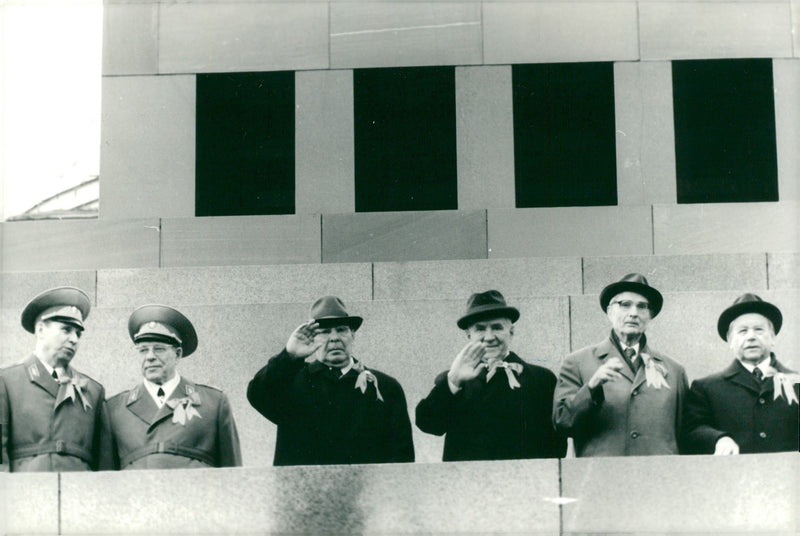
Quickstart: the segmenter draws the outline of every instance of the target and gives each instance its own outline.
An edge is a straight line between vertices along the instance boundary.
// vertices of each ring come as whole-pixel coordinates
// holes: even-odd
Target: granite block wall
[[[5,534],[247,534],[421,534],[484,533],[554,535],[603,534],[633,535],[645,533],[699,535],[742,534],[795,535],[800,527],[797,506],[800,489],[800,456],[794,453],[728,457],[670,456],[552,460],[300,467],[45,474],[0,474],[0,485],[6,489]]]

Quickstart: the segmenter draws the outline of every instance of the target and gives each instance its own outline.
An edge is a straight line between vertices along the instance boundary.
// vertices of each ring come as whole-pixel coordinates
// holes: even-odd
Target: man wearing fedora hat
[[[687,398],[685,422],[688,449],[690,453],[725,455],[787,451],[798,451],[800,414],[798,408],[800,375],[784,366],[773,353],[775,335],[780,331],[783,319],[779,308],[750,292],[737,298],[719,317],[717,328],[719,336],[726,341],[734,355],[734,361],[723,371],[694,381]]]
[[[404,392],[395,379],[374,369],[368,369],[353,356],[354,334],[363,322],[362,317],[348,315],[343,301],[333,296],[324,296],[311,306],[311,319],[303,323],[292,332],[284,349],[255,374],[248,387],[247,397],[253,407],[278,426],[274,465],[383,463],[415,461],[411,430]]]
[[[128,330],[141,364],[143,380],[131,389],[109,399],[108,403],[115,448],[115,462],[120,469],[167,469],[241,466],[241,455],[237,430],[228,399],[223,392],[215,388],[193,382],[182,376],[176,370],[179,360],[189,356],[197,349],[198,339],[192,323],[182,313],[168,306],[152,304],[140,307],[131,314],[128,323]]]
[[[436,435],[445,435],[443,461],[513,459],[563,457],[566,451],[566,440],[556,434],[551,421],[553,395],[556,382],[555,375],[548,369],[527,363],[509,349],[520,312],[514,307],[508,306],[502,294],[495,289],[473,294],[468,299],[466,312],[457,322],[457,326],[465,331],[468,341],[455,358],[450,368],[436,377],[432,391],[416,407],[416,424],[422,431]]]
[[[555,395],[553,419],[557,428],[573,437],[576,456],[610,456],[678,454],[683,403],[688,385],[684,367],[649,346],[645,333],[649,321],[657,316],[663,305],[662,295],[640,274],[627,274],[620,280],[605,287],[600,295],[600,304],[612,326],[609,337],[600,343],[578,350],[565,358],[560,369]]]
[[[72,287],[57,287],[41,293],[31,300],[23,310],[21,321],[24,329],[36,336],[34,353],[23,362],[0,371],[0,424],[2,428],[2,457],[11,472],[46,471],[56,472],[112,469],[111,441],[104,389],[98,382],[74,369],[71,364],[77,352],[85,321],[90,311],[90,299],[82,290]]]

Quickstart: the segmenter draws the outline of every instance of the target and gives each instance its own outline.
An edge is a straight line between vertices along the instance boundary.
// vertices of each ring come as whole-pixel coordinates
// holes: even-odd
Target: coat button
[[[631,434],[631,438],[635,439],[639,437],[639,433],[637,432],[632,432]]]
[[[632,392],[632,396],[636,396],[638,394],[638,390],[633,390]]]
[[[764,438],[768,437],[766,433],[762,431],[762,432],[759,433],[759,437]]]
[[[759,405],[760,403],[762,405],[766,403],[765,399],[763,398],[759,398]]]

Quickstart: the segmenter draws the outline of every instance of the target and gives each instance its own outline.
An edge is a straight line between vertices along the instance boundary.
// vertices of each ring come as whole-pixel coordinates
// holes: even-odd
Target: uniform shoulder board
[[[200,387],[208,389],[214,391],[222,392],[222,389],[218,388],[219,387],[212,386],[205,384],[196,384],[197,387]]]

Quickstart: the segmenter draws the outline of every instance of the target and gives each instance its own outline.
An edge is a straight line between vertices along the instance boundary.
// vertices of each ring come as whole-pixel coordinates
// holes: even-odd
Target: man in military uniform
[[[474,294],[468,299],[466,312],[457,322],[458,327],[465,331],[468,341],[452,362],[450,369],[438,375],[431,393],[416,407],[416,424],[424,432],[445,436],[443,461],[542,458],[563,457],[566,451],[566,440],[556,434],[552,422],[552,408],[556,377],[550,370],[526,362],[509,349],[519,312],[516,308],[508,306],[502,294],[495,290]]]
[[[798,402],[800,398],[800,375],[784,366],[773,353],[774,340],[782,325],[782,315],[779,308],[749,292],[739,297],[720,315],[717,328],[719,336],[727,342],[734,356],[732,363],[724,370],[693,382],[687,398],[685,423],[689,453],[724,455],[789,451],[797,452],[800,447],[800,406]]]
[[[363,321],[361,317],[348,315],[343,302],[335,296],[326,296],[316,301],[311,308],[311,319],[297,327],[290,336],[285,348],[258,371],[248,386],[247,397],[253,407],[278,426],[274,465],[383,463],[415,461],[411,430],[404,392],[395,379],[374,369],[367,369],[362,362],[353,357],[354,334]],[[306,358],[313,355],[315,360],[307,363]]]
[[[115,446],[115,461],[120,469],[161,469],[241,466],[241,457],[238,434],[228,399],[224,393],[215,388],[195,383],[181,376],[176,369],[179,360],[192,354],[197,349],[198,339],[192,323],[179,311],[165,305],[145,305],[135,310],[129,318],[128,330],[141,364],[143,381],[134,387],[111,398],[108,405]]]
[[[34,353],[24,361],[0,371],[0,424],[2,428],[2,458],[11,472],[51,471],[56,472],[112,469],[112,446],[103,385],[71,367],[90,309],[90,299],[82,290],[72,287],[58,287],[39,294],[28,303],[22,313],[21,322],[24,329],[36,336]]]

